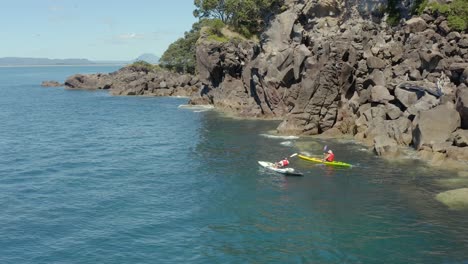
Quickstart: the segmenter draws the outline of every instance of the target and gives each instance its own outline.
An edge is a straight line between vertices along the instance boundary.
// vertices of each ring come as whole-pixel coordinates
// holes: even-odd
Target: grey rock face
[[[385,1],[287,0],[286,9],[270,21],[259,42],[245,41],[213,42],[202,36],[196,48],[198,76],[182,76],[169,73],[147,73],[136,70],[122,70],[113,74],[97,76],[76,76],[67,80],[67,87],[110,89],[114,95],[191,95],[190,104],[211,104],[223,111],[243,117],[277,119],[283,120],[277,128],[279,133],[311,135],[325,133],[332,135],[348,133],[365,144],[372,146],[378,155],[393,156],[399,153],[399,146],[411,146],[438,157],[464,157],[463,137],[451,133],[460,127],[468,128],[468,99],[466,93],[468,82],[468,35],[464,32],[456,32],[447,27],[446,18],[430,13],[407,20],[402,27],[392,28],[374,16],[372,10],[376,10]]]
[[[419,17],[416,17],[406,21],[406,25],[410,33],[416,33],[424,31],[428,26],[426,22],[423,18]]]
[[[461,117],[461,127],[464,129],[468,129],[468,88],[466,88],[458,90],[457,95],[456,108]]]
[[[453,133],[454,145],[458,147],[468,147],[468,130],[464,130],[460,129]]]
[[[460,125],[460,117],[457,111],[451,108],[446,105],[440,105],[433,109],[421,112],[419,116],[419,120],[417,125],[413,133],[413,139],[414,145],[416,149],[420,149],[424,145],[430,146],[437,143],[442,143],[447,141],[450,137],[453,131],[455,131]]]
[[[124,67],[118,71],[107,74],[94,74],[84,75],[78,74],[68,77],[65,83],[66,88],[75,89],[88,89],[92,90],[101,89],[108,89],[112,95],[126,95],[130,96],[137,95],[160,96],[192,96],[198,92],[198,80],[187,75],[180,75],[162,70],[155,72],[140,71],[132,67]]]

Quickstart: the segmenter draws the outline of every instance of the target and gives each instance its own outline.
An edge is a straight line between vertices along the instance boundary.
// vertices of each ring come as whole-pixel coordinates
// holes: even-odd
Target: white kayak
[[[287,175],[298,176],[302,176],[303,174],[294,170],[294,168],[277,168],[274,163],[263,161],[258,161],[259,165],[273,171],[281,173]]]

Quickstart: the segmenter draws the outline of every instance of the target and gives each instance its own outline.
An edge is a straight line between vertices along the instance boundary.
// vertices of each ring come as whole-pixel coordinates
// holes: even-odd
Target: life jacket
[[[334,156],[335,158],[334,153],[329,153],[329,155],[327,159],[325,160],[329,162],[335,161],[334,160]]]
[[[283,167],[288,166],[289,165],[289,161],[285,159],[285,160],[280,161],[280,165]]]

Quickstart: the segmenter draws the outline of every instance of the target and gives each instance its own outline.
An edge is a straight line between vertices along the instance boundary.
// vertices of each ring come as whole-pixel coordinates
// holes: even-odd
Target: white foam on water
[[[194,110],[192,111],[197,112],[202,112],[206,111],[211,110],[215,107],[211,105],[190,105],[182,104],[184,105],[179,105],[178,108]]]
[[[301,151],[300,154],[306,156],[311,157],[316,156],[318,155],[315,155],[307,151]]]
[[[283,139],[288,140],[295,139],[299,139],[299,137],[297,136],[282,136],[266,134],[260,134],[260,136],[261,136],[274,139]]]
[[[281,145],[286,146],[293,146],[294,144],[294,142],[290,141],[284,141],[280,143]]]

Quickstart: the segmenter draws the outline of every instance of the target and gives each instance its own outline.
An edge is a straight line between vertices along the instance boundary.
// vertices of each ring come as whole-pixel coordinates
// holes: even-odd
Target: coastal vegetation
[[[428,4],[428,0],[424,0],[418,10],[420,14],[427,7],[433,12],[437,12],[447,17],[448,26],[456,30],[463,31],[467,30],[468,26],[468,1],[464,0],[455,0],[449,3],[445,4],[441,4],[437,2],[433,2]]]
[[[137,61],[133,63],[126,67],[135,71],[140,71],[148,73],[149,72],[156,72],[161,70],[161,68],[160,66],[156,64],[152,64],[145,61]]]
[[[267,21],[276,13],[280,11],[282,6],[283,0],[247,0],[243,1],[233,0],[194,0],[195,7],[194,16],[200,19],[192,25],[192,29],[184,34],[184,37],[180,38],[170,45],[161,57],[160,62],[161,67],[180,73],[187,73],[194,74],[196,70],[196,43],[202,33],[206,35],[207,39],[219,42],[225,42],[245,38],[250,39],[254,38],[263,31]]]
[[[202,32],[206,34],[208,39],[220,42],[225,42],[229,40],[222,32],[225,25],[220,19],[215,19],[203,18],[193,24],[191,30],[187,32],[185,32],[184,37],[180,38],[170,45],[161,57],[159,65],[164,68],[179,73],[184,73],[195,74],[196,62],[196,44]]]
[[[420,15],[427,9],[432,12],[435,12],[442,15],[446,16],[449,27],[455,30],[462,31],[467,30],[468,26],[468,1],[464,0],[455,0],[447,3],[431,2],[430,4],[428,0],[417,0],[413,2],[412,13],[416,15]],[[388,14],[387,23],[392,26],[395,26],[399,24],[401,17],[401,12],[400,8],[401,0],[389,0],[386,7],[384,11]]]
[[[168,49],[165,51],[160,60],[161,67],[180,73],[188,73],[193,74],[195,73],[196,57],[196,43],[200,35],[200,31],[201,29],[207,21],[205,20],[200,20],[192,25],[192,27],[190,31],[185,32],[184,37],[180,38],[173,43],[169,45]]]
[[[399,24],[402,17],[401,16],[400,3],[402,2],[399,0],[388,0],[387,4],[386,13],[388,13],[387,23],[392,26],[395,26]],[[419,3],[415,3],[416,6]]]
[[[263,31],[267,21],[282,8],[283,0],[246,0],[242,1],[234,0],[195,0],[194,3],[196,7],[194,11],[194,16],[201,19],[206,18],[215,18],[220,20],[225,24],[229,26],[232,30],[237,32],[248,38]]]

